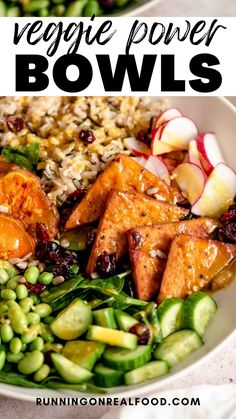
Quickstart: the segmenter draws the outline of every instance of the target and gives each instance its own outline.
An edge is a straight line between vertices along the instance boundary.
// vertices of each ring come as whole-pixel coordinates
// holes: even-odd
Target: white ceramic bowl
[[[173,381],[192,369],[200,367],[201,362],[205,361],[215,353],[236,330],[236,306],[235,302],[236,290],[236,280],[226,289],[216,292],[214,296],[218,304],[218,309],[217,313],[209,327],[205,336],[205,344],[197,351],[176,367],[165,377],[136,386],[129,387],[125,386],[118,387],[110,391],[113,396],[132,397],[149,392],[154,392],[159,385],[163,385]],[[228,101],[222,98],[214,97],[173,97],[169,99],[171,104],[179,109],[185,114],[193,119],[198,126],[200,131],[214,131],[218,137],[225,159],[232,167],[236,168],[236,143],[235,139],[236,127],[236,110]],[[37,389],[29,389],[0,383],[0,394],[26,400],[35,400],[36,397],[56,397],[67,396],[80,397],[94,397],[94,395],[77,392],[45,390]]]
[[[126,7],[121,11],[113,14],[115,15],[113,16],[136,16],[137,12],[138,14],[142,13],[142,14],[149,8],[155,4],[159,3],[162,0],[135,0],[137,1],[133,3]]]

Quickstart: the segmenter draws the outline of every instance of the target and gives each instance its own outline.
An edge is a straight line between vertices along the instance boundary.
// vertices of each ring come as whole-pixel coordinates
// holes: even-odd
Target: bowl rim
[[[51,393],[47,397],[76,397],[78,399],[85,398],[89,399],[90,398],[98,399],[99,397],[106,398],[123,398],[134,397],[153,393],[164,386],[180,378],[207,361],[221,350],[235,335],[236,338],[236,322],[234,329],[220,342],[206,354],[204,354],[197,360],[175,372],[175,371],[170,375],[164,376],[154,381],[144,383],[135,388],[123,385],[122,390],[118,388],[118,390],[111,393],[104,394],[80,392],[74,391],[72,396],[70,391],[66,390],[43,389],[39,388],[34,389],[32,388],[27,388],[6,384],[0,382],[0,395],[3,396],[19,400],[34,402],[36,397],[40,397],[40,393],[42,393],[41,397],[46,397],[43,393],[47,392]],[[236,115],[236,108],[229,100],[224,97],[217,96],[213,98],[223,105]],[[27,394],[27,390],[30,390],[31,394]],[[20,392],[25,390],[25,394]],[[168,98],[170,101],[173,96]],[[35,392],[35,395],[32,393]]]

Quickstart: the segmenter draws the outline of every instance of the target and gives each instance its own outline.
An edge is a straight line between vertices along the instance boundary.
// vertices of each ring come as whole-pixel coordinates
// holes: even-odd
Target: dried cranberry
[[[40,294],[46,289],[46,285],[38,283],[34,284],[33,284],[26,282],[24,284],[27,288],[30,291],[36,294]]]
[[[115,6],[115,1],[113,0],[99,0],[99,3],[103,8],[108,10],[114,8]]]
[[[220,221],[222,224],[227,223],[232,221],[236,221],[236,204],[232,204],[228,209],[228,210],[224,212],[222,216],[220,217]]]
[[[139,345],[143,345],[147,344],[150,337],[150,332],[148,328],[145,324],[141,323],[138,323],[134,325],[129,329],[129,333],[135,334],[138,338],[138,343]]]
[[[37,245],[36,250],[36,256],[40,261],[44,262],[55,263],[60,262],[60,258],[64,255],[64,249],[59,245],[56,242],[50,241],[46,242],[42,242]]]
[[[95,141],[95,137],[93,131],[89,130],[81,130],[79,134],[79,137],[80,139],[88,144],[90,144],[94,142]]]
[[[138,141],[142,142],[148,145],[150,145],[151,139],[149,136],[148,132],[146,131],[141,130],[137,135],[136,137]]]
[[[135,231],[132,231],[131,234],[131,245],[133,250],[137,250],[140,249],[141,245],[143,244],[144,240],[142,236],[139,232]]]
[[[25,128],[25,124],[22,118],[18,116],[10,116],[6,117],[6,123],[9,130],[13,132],[18,132]]]
[[[40,242],[48,242],[49,240],[49,236],[46,229],[42,223],[36,223],[36,233],[37,241]]]
[[[221,228],[219,229],[218,234],[220,240],[231,243],[236,243],[236,222],[228,222],[224,224],[223,224]]]
[[[96,271],[99,274],[104,277],[106,276],[110,276],[114,274],[116,270],[116,253],[112,253],[108,254],[109,253],[105,251],[99,255],[97,259],[96,266]]]
[[[77,200],[81,198],[87,191],[85,188],[81,187],[79,188],[78,188],[73,192],[71,194],[70,193],[68,198],[71,199],[71,198],[73,199],[75,198]]]

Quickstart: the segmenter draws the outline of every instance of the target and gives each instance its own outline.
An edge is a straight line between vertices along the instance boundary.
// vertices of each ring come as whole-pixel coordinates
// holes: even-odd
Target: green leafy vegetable
[[[156,304],[153,302],[151,302],[146,305],[145,309],[135,314],[134,317],[139,321],[145,324],[148,328],[150,332],[150,338],[148,343],[151,344],[155,345],[161,342],[162,338],[160,323],[158,317],[156,308]]]
[[[23,387],[32,388],[44,388],[44,386],[28,379],[26,376],[13,372],[0,371],[0,382],[1,382],[5,384],[15,385]]]
[[[32,172],[34,171],[34,167],[37,163],[39,159],[40,153],[40,147],[39,143],[33,143],[24,146],[20,146],[17,148],[8,146],[4,147],[2,151],[2,155],[6,162],[9,162],[14,163],[21,167],[25,168],[30,171]]]

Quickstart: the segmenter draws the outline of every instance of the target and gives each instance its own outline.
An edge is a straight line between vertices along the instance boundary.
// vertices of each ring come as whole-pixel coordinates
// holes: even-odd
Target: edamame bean
[[[66,11],[65,16],[70,17],[70,16],[73,17],[81,16],[82,14],[82,12],[87,2],[87,0],[76,0],[78,1],[71,2],[68,7]]]
[[[6,288],[9,289],[16,291],[15,290],[18,284],[18,280],[23,277],[19,276],[21,275],[16,275],[18,276],[15,276],[9,279],[6,285]]]
[[[44,380],[46,378],[47,378],[50,372],[50,368],[47,364],[43,364],[38,370],[39,371],[36,371],[34,375],[34,379],[36,382],[40,382]]]
[[[33,342],[31,341],[35,340],[40,330],[40,326],[38,325],[32,325],[22,334],[21,338],[22,342],[27,344]]]
[[[1,297],[2,299],[7,301],[10,300],[14,300],[16,299],[16,295],[15,291],[14,291],[10,289],[5,289],[1,290]]]
[[[6,273],[7,271],[8,276],[10,279],[14,277],[15,276],[17,276],[18,272],[16,268],[14,267],[9,267],[11,268],[6,268]]]
[[[38,337],[33,341],[31,342],[29,347],[30,351],[38,350],[39,351],[43,351],[44,347],[44,342],[42,338],[43,337]]]
[[[10,342],[14,335],[13,329],[10,324],[5,324],[7,323],[3,324],[2,323],[0,331],[1,333],[1,338],[4,343],[6,343]]]
[[[22,347],[22,343],[19,337],[13,337],[11,341],[10,342],[9,347],[11,352],[15,354],[19,353],[20,351],[21,353]]]
[[[49,325],[56,319],[52,316],[48,316],[44,318],[44,323],[47,325]]]
[[[24,11],[27,12],[31,13],[33,12],[37,12],[41,9],[47,8],[49,5],[49,1],[47,0],[32,0],[32,1],[24,6]]]
[[[6,6],[1,0],[0,5],[0,17],[5,17],[6,15]]]
[[[53,278],[53,274],[49,272],[45,272],[41,273],[38,279],[38,282],[45,285],[49,285],[51,282]]]
[[[40,333],[44,341],[49,343],[53,343],[54,341],[54,336],[51,331],[50,327],[42,324],[42,328]]]
[[[49,304],[43,303],[39,304],[35,307],[35,308],[34,312],[40,316],[42,318],[49,316],[51,314],[52,310]]]
[[[7,352],[6,354],[6,358],[8,362],[13,363],[17,363],[22,359],[24,358],[24,354],[21,352],[14,354],[16,353]]]
[[[23,284],[19,284],[18,286],[17,284],[16,290],[16,294],[18,299],[21,300],[27,297],[28,295],[28,291],[27,287]]]
[[[6,284],[9,279],[9,277],[5,269],[1,268],[0,269],[0,284],[2,285]]]
[[[4,350],[0,350],[0,372],[3,368],[6,360],[6,352]]]
[[[10,17],[16,17],[20,16],[20,8],[16,6],[12,6],[8,8],[7,12],[7,16]]]
[[[47,8],[42,8],[44,9],[40,9],[38,13],[39,16],[41,17],[45,17],[49,16],[49,12]]]
[[[8,309],[8,305],[5,301],[1,301],[3,302],[0,302],[0,316],[3,316],[7,313]]]
[[[43,365],[44,359],[44,355],[39,351],[34,351],[29,353],[28,353],[23,357],[25,358],[21,359],[18,365],[18,370],[23,374],[29,375],[30,374],[34,373]]]
[[[89,0],[84,9],[83,14],[85,16],[89,17],[94,15],[98,16],[101,15],[102,11],[99,4],[97,0]]]
[[[27,348],[27,344],[23,343],[22,344],[22,352],[24,352]]]
[[[39,276],[39,270],[36,266],[32,266],[27,268],[24,274],[24,276],[27,282],[32,283],[30,284],[34,284],[36,283]],[[32,2],[28,4],[30,5],[34,2]],[[41,3],[41,0],[40,1]]]
[[[27,297],[23,299],[19,302],[19,305],[21,309],[24,313],[29,313],[29,312],[34,304],[33,299],[31,297]]]
[[[29,295],[29,296],[32,300],[34,305],[38,304],[40,303],[40,299],[38,295],[30,292]]]
[[[40,317],[37,313],[33,312],[29,312],[31,313],[27,313],[26,316],[28,323],[28,325],[39,324],[40,322]]]
[[[27,319],[24,312],[22,310],[20,306],[19,306],[15,301],[13,305],[12,303],[8,310],[8,318],[10,319],[11,325],[13,329],[16,333],[23,334],[27,327]]]

